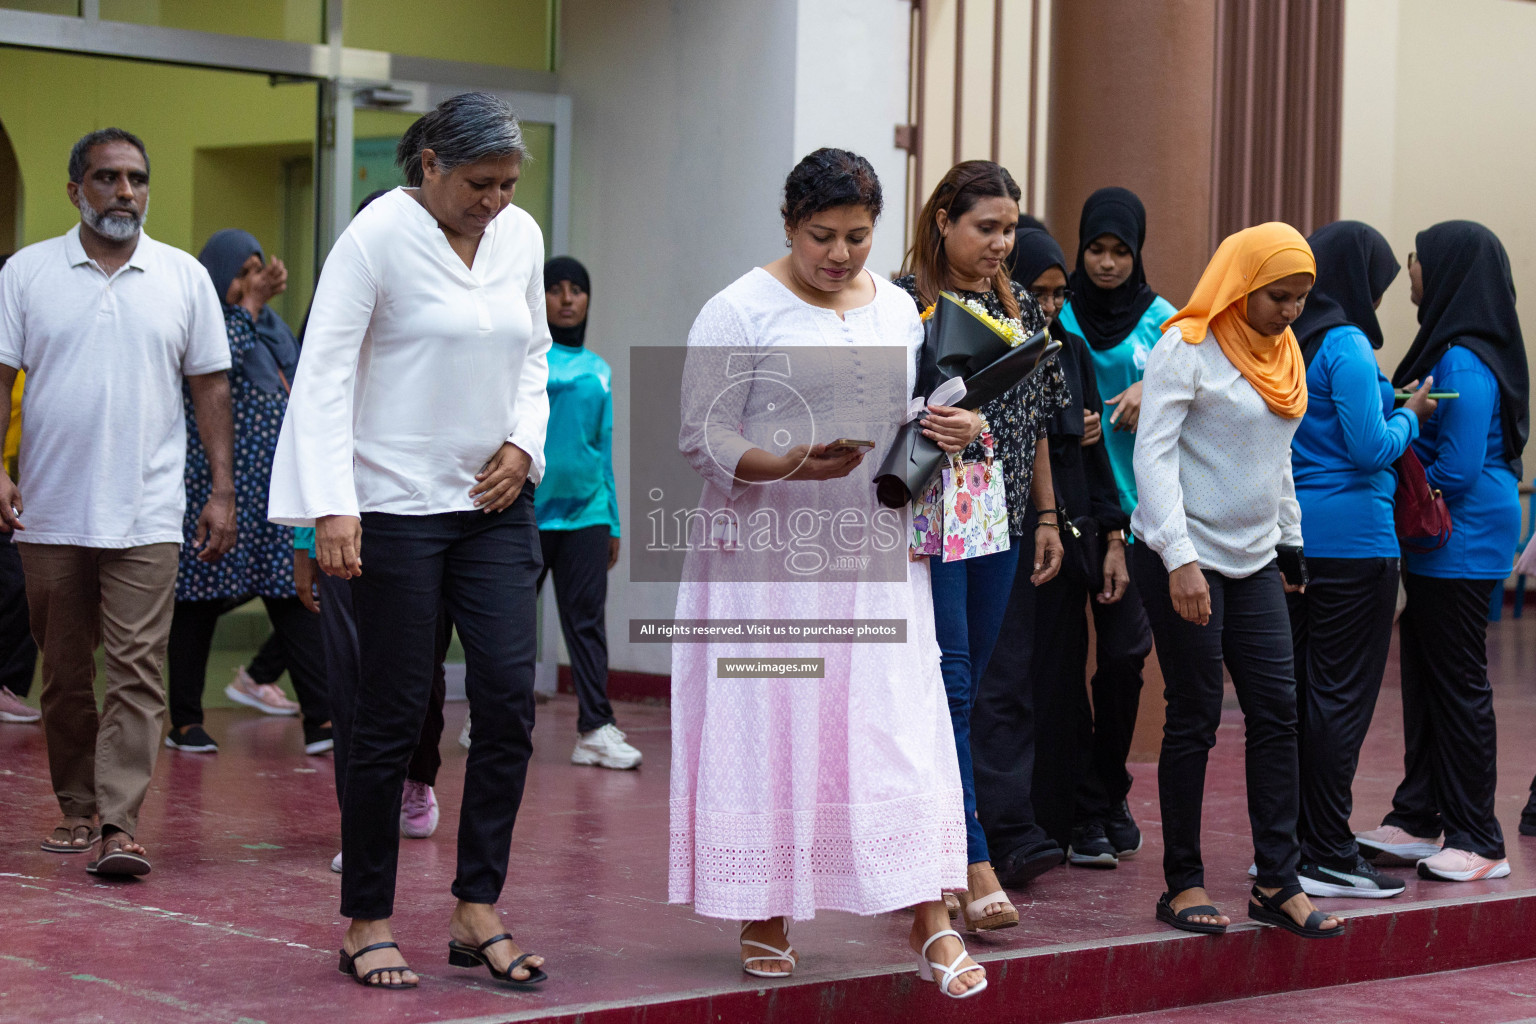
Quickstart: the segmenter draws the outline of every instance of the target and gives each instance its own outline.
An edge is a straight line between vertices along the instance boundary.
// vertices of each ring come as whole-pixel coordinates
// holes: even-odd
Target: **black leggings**
[[[1305,593],[1287,594],[1294,650],[1298,701],[1301,795],[1298,828],[1304,861],[1340,871],[1354,871],[1360,853],[1350,826],[1353,782],[1363,742],[1369,729],[1388,658],[1399,575],[1398,558],[1317,558],[1307,559],[1311,578]]]
[[[579,704],[578,731],[584,734],[616,721],[607,694],[608,654],[605,626],[605,612],[610,532],[606,524],[571,531],[541,530],[539,534],[544,565],[537,584],[541,589],[546,575],[553,575],[556,602],[562,631],[571,661],[572,677]]]
[[[1164,873],[1170,893],[1205,886],[1200,838],[1207,761],[1220,723],[1223,699],[1223,663],[1230,672],[1245,719],[1247,800],[1260,886],[1281,887],[1296,883],[1299,848],[1296,832],[1299,796],[1296,695],[1290,627],[1281,577],[1274,561],[1249,577],[1234,579],[1206,570],[1212,614],[1205,627],[1186,621],[1174,610],[1162,558],[1143,543],[1132,545],[1142,594],[1164,675],[1167,708],[1158,774],[1165,846]]]
[[[531,485],[526,487],[509,509],[496,513],[469,511],[413,516],[367,512],[362,515],[362,559],[368,570],[350,582],[358,630],[360,664],[342,797],[343,864],[341,914],[351,918],[378,919],[392,916],[398,856],[401,797],[408,762],[417,746],[432,688],[441,605],[446,604],[466,652],[466,688],[473,720],[473,742],[466,763],[453,894],[466,902],[493,904],[498,900],[507,872],[510,842],[531,756],[534,701],[536,579],[542,567]]]
[[[178,729],[203,723],[202,697],[206,684],[206,671],[213,638],[220,616],[245,603],[239,600],[176,601],[169,636],[167,661],[169,704],[172,728]],[[324,669],[324,650],[321,642],[319,617],[305,609],[297,597],[283,598],[261,597],[276,635],[284,650],[284,656],[306,723],[314,727],[331,719]]]
[[[1383,822],[1431,840],[1444,830],[1446,848],[1464,850],[1493,860],[1505,857],[1503,834],[1495,813],[1497,777],[1496,726],[1486,656],[1487,612],[1496,580],[1448,579],[1406,573],[1404,579],[1408,602],[1399,624],[1405,733],[1405,777],[1394,795],[1392,811]]]

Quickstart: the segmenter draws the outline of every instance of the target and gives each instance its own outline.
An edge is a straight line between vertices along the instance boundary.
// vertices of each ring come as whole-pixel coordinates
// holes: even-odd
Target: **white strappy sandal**
[[[955,999],[965,999],[980,993],[987,987],[987,981],[984,977],[979,983],[958,994],[951,992],[950,985],[954,979],[969,971],[985,970],[979,963],[963,969],[959,966],[968,955],[964,947],[963,937],[957,932],[951,929],[945,929],[936,933],[928,938],[917,955],[919,976],[925,981],[935,982],[934,970],[941,972],[943,978],[939,982],[940,988],[945,996]],[[953,936],[962,943],[962,950],[948,966],[927,959],[927,950],[936,940],[948,936]]]
[[[797,964],[797,959],[788,943],[787,922],[784,927],[784,936],[785,948],[781,950],[764,943],[745,939],[744,935],[748,926],[755,922],[743,922],[739,943],[744,946],[763,950],[772,955],[751,956],[741,962],[743,971],[752,976],[771,979],[781,979],[790,977]],[[779,961],[791,963],[791,971],[766,971],[754,968],[748,965],[762,961]]]

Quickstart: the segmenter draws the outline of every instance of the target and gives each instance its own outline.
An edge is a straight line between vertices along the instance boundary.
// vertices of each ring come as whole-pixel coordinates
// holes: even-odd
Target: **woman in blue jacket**
[[[617,727],[607,695],[608,661],[605,622],[607,574],[619,560],[620,528],[612,463],[612,411],[611,372],[607,362],[584,346],[591,280],[582,263],[563,255],[545,264],[546,310],[553,343],[549,356],[548,393],[551,411],[546,443],[547,471],[534,497],[545,569],[537,581],[552,573],[562,632],[572,661],[572,675],[579,703],[578,738],[571,763],[623,770],[639,767],[643,756]]]
[[[1307,367],[1308,409],[1292,441],[1292,465],[1310,576],[1307,589],[1287,596],[1295,652],[1301,779],[1298,831],[1303,849],[1298,878],[1310,896],[1390,897],[1404,891],[1404,882],[1379,872],[1362,858],[1349,824],[1352,783],[1386,666],[1399,577],[1399,546],[1393,522],[1394,462],[1401,457],[1435,407],[1425,387],[1395,412],[1392,386],[1379,369],[1374,352],[1384,341],[1375,310],[1400,269],[1384,236],[1358,221],[1339,221],[1319,229],[1308,240],[1318,264],[1317,282],[1293,328]]]
[[[1414,448],[1425,465],[1430,486],[1443,492],[1455,527],[1445,546],[1427,553],[1408,552],[1405,582],[1408,599],[1400,630],[1405,729],[1405,775],[1381,828],[1363,838],[1361,845],[1401,859],[1417,857],[1420,877],[1449,881],[1472,881],[1509,875],[1502,833],[1495,815],[1496,729],[1486,658],[1487,611],[1493,591],[1510,572],[1521,523],[1517,488],[1528,427],[1528,369],[1509,261],[1501,242],[1485,226],[1467,221],[1449,221],[1420,232],[1408,263],[1421,330],[1393,378],[1398,385],[1429,374],[1437,387],[1460,394],[1444,402],[1424,425]],[[1443,849],[1435,849],[1443,827]]]
[[[1101,431],[1123,513],[1129,518],[1137,504],[1133,455],[1146,359],[1164,332],[1162,324],[1177,311],[1174,305],[1154,292],[1147,283],[1142,257],[1146,231],[1146,212],[1138,196],[1125,188],[1109,187],[1093,192],[1082,208],[1075,268],[1067,280],[1070,300],[1058,318],[1063,331],[1085,338],[1102,403],[1113,408]],[[1071,841],[1073,863],[1107,866],[1115,859],[1135,855],[1142,838],[1127,805],[1132,780],[1126,765],[1138,712],[1143,665],[1152,645],[1152,635],[1133,573],[1123,599],[1114,603],[1091,602],[1096,640],[1096,670],[1092,679],[1093,731],[1091,762],[1081,790],[1077,821]]]

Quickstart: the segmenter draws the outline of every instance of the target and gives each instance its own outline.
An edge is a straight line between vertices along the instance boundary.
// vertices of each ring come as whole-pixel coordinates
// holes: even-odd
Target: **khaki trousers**
[[[161,740],[166,701],[161,672],[172,615],[179,544],[163,543],[120,549],[29,543],[18,543],[25,571],[31,628],[42,655],[43,686],[40,701],[52,781],[63,815],[88,818],[99,813],[101,825],[135,834],[139,809],[147,792]],[[106,689],[103,707],[98,715],[93,686],[95,648],[105,643]]]

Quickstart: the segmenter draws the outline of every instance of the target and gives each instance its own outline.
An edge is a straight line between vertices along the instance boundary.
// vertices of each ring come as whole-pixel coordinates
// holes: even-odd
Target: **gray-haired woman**
[[[337,713],[338,739],[350,752],[342,796],[343,867],[341,913],[351,919],[340,959],[340,971],[371,987],[400,988],[417,985],[391,935],[402,783],[420,730],[432,682],[439,599],[445,601],[466,650],[468,694],[475,724],[461,807],[449,961],[457,966],[487,965],[496,980],[519,988],[544,980],[542,958],[522,952],[495,912],[507,870],[510,840],[532,749],[535,581],[542,565],[532,495],[543,468],[549,335],[544,308],[542,236],[532,218],[510,205],[525,149],[517,120],[501,99],[474,93],[453,97],[414,123],[396,153],[410,185],[379,198],[354,219],[325,262],[274,463],[268,515],[287,525],[315,525],[320,569],[351,582],[362,662],[350,713]]]

